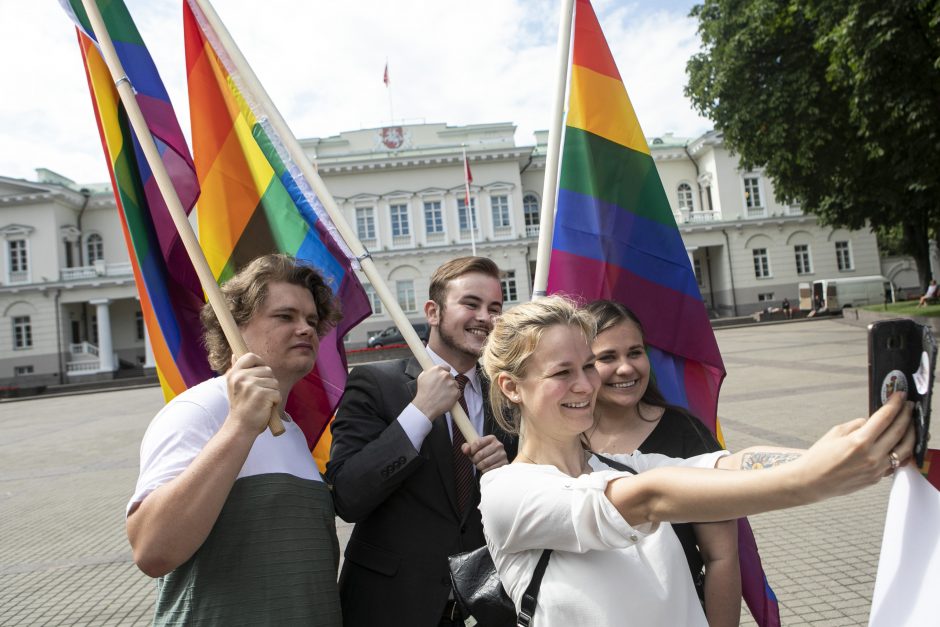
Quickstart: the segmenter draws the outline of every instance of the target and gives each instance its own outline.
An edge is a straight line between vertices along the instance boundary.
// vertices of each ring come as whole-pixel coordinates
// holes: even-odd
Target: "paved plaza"
[[[155,584],[133,566],[124,532],[124,508],[136,481],[138,444],[149,421],[162,404],[160,389],[152,387],[0,404],[0,625],[141,625],[151,623]],[[717,335],[729,374],[723,386],[719,414],[730,449],[770,443],[804,448],[836,423],[866,414],[867,359],[865,329],[842,321],[826,320],[719,330]],[[890,480],[871,489],[818,505],[754,517],[752,521],[769,581],[779,598],[783,625],[867,625]],[[348,537],[349,525],[341,525],[342,541]],[[755,625],[745,610],[742,625]]]

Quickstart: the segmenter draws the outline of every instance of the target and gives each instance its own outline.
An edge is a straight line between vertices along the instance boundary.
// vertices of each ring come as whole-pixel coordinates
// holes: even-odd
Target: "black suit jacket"
[[[327,467],[327,480],[332,484],[336,513],[346,521],[356,523],[346,550],[339,586],[345,627],[392,626],[412,627],[437,626],[450,592],[447,556],[484,545],[478,487],[472,505],[462,517],[458,513],[451,442],[445,418],[437,417],[420,450],[416,451],[396,419],[414,397],[421,368],[414,358],[355,367],[348,378],[345,394],[332,425],[331,457]],[[496,427],[487,400],[488,384],[483,377],[484,434],[495,433],[503,442],[510,460],[516,455],[516,440]]]

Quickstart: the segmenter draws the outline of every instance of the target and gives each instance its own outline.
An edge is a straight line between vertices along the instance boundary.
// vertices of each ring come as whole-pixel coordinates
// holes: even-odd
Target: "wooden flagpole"
[[[220,43],[239,72],[247,90],[267,115],[269,122],[282,139],[290,156],[319,198],[337,230],[355,257],[359,260],[361,269],[369,281],[418,362],[424,370],[433,368],[434,364],[420,339],[378,271],[370,254],[365,249],[358,237],[345,220],[335,201],[300,145],[208,0],[188,0],[191,7],[197,9],[214,32]],[[468,443],[480,438],[458,402],[451,409],[451,416]]]
[[[83,4],[103,57],[114,81],[123,105],[175,225],[201,284],[235,356],[240,357],[248,352],[247,347],[211,271],[152,137],[149,128],[136,100],[133,87],[125,74],[95,0],[82,0]],[[279,415],[279,409],[274,406],[268,424],[273,436],[281,435],[285,430]]]
[[[571,34],[574,0],[562,0],[557,49],[558,53],[555,92],[548,142],[548,148],[542,198],[539,237],[536,259],[536,267],[533,285],[533,299],[545,296],[547,292],[547,283],[555,216],[561,138],[563,134],[563,121],[570,51]]]

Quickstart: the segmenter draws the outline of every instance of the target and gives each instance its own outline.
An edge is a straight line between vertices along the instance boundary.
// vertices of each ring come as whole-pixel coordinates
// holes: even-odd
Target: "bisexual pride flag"
[[[558,186],[558,197],[547,291],[566,293],[588,301],[601,298],[617,300],[630,308],[642,320],[656,382],[669,402],[686,408],[718,434],[717,398],[725,370],[690,261],[646,141],[612,55],[589,0],[578,0],[576,5],[568,107]],[[777,601],[764,576],[748,521],[742,519],[739,529],[743,595],[754,617],[764,627],[779,626]]]

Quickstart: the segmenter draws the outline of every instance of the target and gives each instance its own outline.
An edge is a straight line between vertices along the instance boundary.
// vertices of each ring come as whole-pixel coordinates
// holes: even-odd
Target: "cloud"
[[[477,0],[471,3],[433,0],[326,2],[218,0],[215,7],[272,98],[298,137],[323,136],[386,124],[390,117],[388,92],[381,79],[387,57],[390,67],[392,106],[396,120],[458,124],[513,122],[518,126],[517,143],[533,143],[532,132],[548,128],[554,80],[559,2],[544,0]],[[83,183],[108,180],[73,27],[57,3],[0,0],[0,51],[7,60],[0,68],[0,84],[6,86],[0,104],[0,175],[32,179],[35,167],[47,167]],[[624,2],[620,0],[595,0],[596,9],[645,132],[651,136],[670,130],[686,136],[703,132],[710,124],[695,114],[682,94],[685,61],[699,48],[694,22],[685,17],[692,2]],[[128,6],[160,70],[186,135],[190,135],[179,1],[127,0]]]

